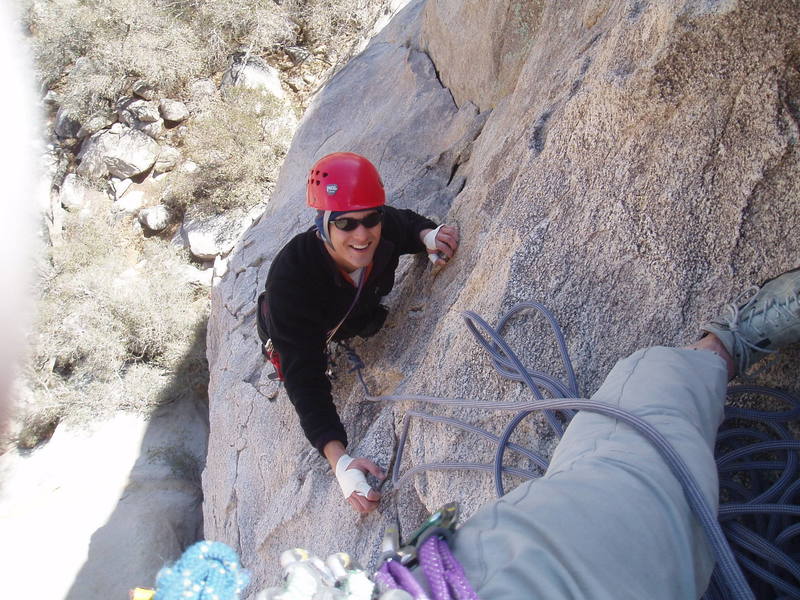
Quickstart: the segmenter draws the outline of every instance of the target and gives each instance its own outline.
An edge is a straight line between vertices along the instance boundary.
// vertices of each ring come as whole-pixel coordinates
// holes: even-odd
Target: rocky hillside
[[[59,422],[85,423],[121,409],[146,412],[168,400],[159,393],[168,383],[203,398],[208,377],[204,358],[208,292],[225,271],[231,246],[265,209],[289,143],[308,98],[356,49],[387,8],[384,0],[291,0],[281,3],[241,0],[209,3],[107,0],[89,4],[72,0],[18,0],[18,26],[28,39],[46,123],[45,176],[37,198],[44,221],[36,276],[37,319],[31,337],[29,358],[9,436],[0,436],[0,446],[33,447],[49,437]]]
[[[0,369],[0,532],[9,551],[1,557],[9,566],[8,593],[13,596],[51,598],[122,598],[133,586],[153,584],[157,570],[202,535],[200,473],[204,464],[208,431],[206,333],[210,288],[222,279],[233,244],[264,210],[290,140],[309,96],[353,54],[379,20],[386,20],[384,0],[221,0],[212,2],[16,0],[0,8],[1,37],[8,48],[3,72],[6,76],[10,138],[2,170],[11,186],[11,229],[5,237],[4,283],[20,297],[20,307],[3,298],[5,328],[0,351],[7,359]],[[9,329],[22,329],[30,312],[26,357],[18,372],[8,355],[17,349]],[[35,186],[24,178],[36,152],[46,165]],[[40,217],[38,235],[28,235],[23,219],[29,209]],[[6,414],[6,383],[13,372],[12,409]],[[44,546],[30,531],[54,531]],[[32,574],[39,563],[50,565],[46,579]],[[41,115],[44,144],[30,143],[37,131]],[[30,70],[19,65],[31,50]],[[37,87],[40,94],[22,95],[26,87]]]
[[[373,160],[385,178],[390,202],[461,226],[462,245],[458,257],[437,274],[423,257],[401,262],[387,326],[376,338],[356,346],[367,364],[372,393],[421,393],[479,399],[515,400],[525,396],[519,384],[500,381],[464,326],[459,311],[473,309],[493,323],[514,304],[532,298],[551,306],[565,331],[583,394],[589,395],[618,358],[644,345],[690,341],[704,319],[746,286],[799,264],[800,94],[800,16],[794,2],[684,0],[672,3],[624,0],[465,3],[457,0],[412,0],[379,36],[320,90],[303,118],[279,176],[269,208],[233,249],[227,273],[214,291],[208,334],[211,435],[203,480],[205,535],[238,548],[258,587],[275,581],[280,550],[301,545],[321,555],[344,548],[366,564],[376,559],[384,527],[398,514],[404,531],[416,525],[422,513],[457,499],[469,513],[493,496],[490,477],[472,472],[428,473],[398,491],[387,483],[381,509],[360,519],[343,500],[325,462],[306,443],[288,398],[267,379],[255,332],[255,301],[277,249],[312,221],[304,202],[304,170],[324,153],[356,150]],[[354,453],[370,456],[386,467],[391,465],[402,418],[411,405],[371,405],[352,376],[342,372],[334,388]],[[469,434],[429,423],[412,426],[403,468],[436,460],[492,461],[493,448]],[[560,372],[554,347],[538,320],[521,318],[510,325],[509,339],[525,360],[548,372]],[[768,384],[799,389],[796,351],[760,375]],[[547,450],[553,442],[535,416],[516,434],[522,443]],[[510,417],[455,409],[447,413],[499,432]]]

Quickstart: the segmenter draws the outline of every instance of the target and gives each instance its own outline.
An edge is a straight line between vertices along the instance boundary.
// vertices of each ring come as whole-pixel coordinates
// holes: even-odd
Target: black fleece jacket
[[[313,228],[293,238],[276,256],[269,271],[266,285],[268,312],[266,324],[275,349],[279,354],[287,392],[298,414],[301,426],[307,438],[320,452],[329,441],[338,440],[347,446],[347,436],[333,402],[330,382],[326,375],[325,339],[344,316],[354,299],[357,289],[339,270]],[[426,250],[418,235],[423,229],[436,227],[435,223],[409,210],[401,210],[386,206],[380,240],[373,259],[372,267],[357,304],[337,333],[335,339],[344,339],[357,335],[372,335],[383,322],[385,310],[380,304],[380,299],[391,291],[400,255],[420,252]]]

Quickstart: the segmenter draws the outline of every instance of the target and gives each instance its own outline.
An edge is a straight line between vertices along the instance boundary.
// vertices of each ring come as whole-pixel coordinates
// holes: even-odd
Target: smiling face
[[[324,245],[337,265],[349,273],[357,269],[368,266],[372,261],[380,239],[382,227],[380,223],[370,229],[361,224],[351,231],[345,231],[341,230],[331,223],[329,227],[329,233],[332,243]],[[367,210],[344,213],[336,218],[348,217],[362,219],[371,213],[377,212],[374,208]]]

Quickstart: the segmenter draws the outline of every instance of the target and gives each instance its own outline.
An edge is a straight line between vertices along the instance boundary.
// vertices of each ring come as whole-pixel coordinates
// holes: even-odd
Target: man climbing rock
[[[409,210],[400,210],[386,205],[383,184],[375,166],[363,156],[351,153],[335,153],[320,159],[309,172],[306,184],[306,203],[317,211],[314,227],[294,237],[276,256],[269,271],[265,293],[259,298],[259,321],[262,339],[266,339],[265,350],[282,378],[308,441],[329,461],[346,498],[357,512],[368,512],[377,507],[380,494],[369,486],[364,475],[368,472],[379,478],[385,477],[382,470],[367,457],[351,458],[346,452],[347,436],[333,402],[330,381],[326,375],[328,343],[358,336],[368,338],[381,329],[388,311],[379,301],[392,290],[400,255],[427,251],[434,264],[443,265],[454,255],[459,243],[458,231],[453,227],[437,224]]]

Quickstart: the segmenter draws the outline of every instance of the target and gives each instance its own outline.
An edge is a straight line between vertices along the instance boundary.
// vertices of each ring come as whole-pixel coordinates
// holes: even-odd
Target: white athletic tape
[[[428,250],[437,251],[435,252],[428,253],[429,260],[435,264],[439,259],[444,257],[438,251],[436,243],[436,236],[443,225],[440,225],[427,233],[423,239],[424,244]]]
[[[364,473],[358,469],[347,469],[354,459],[347,454],[343,454],[337,462],[335,470],[335,475],[344,495],[345,498],[349,498],[354,491],[360,495],[366,497],[371,488],[367,482]]]

